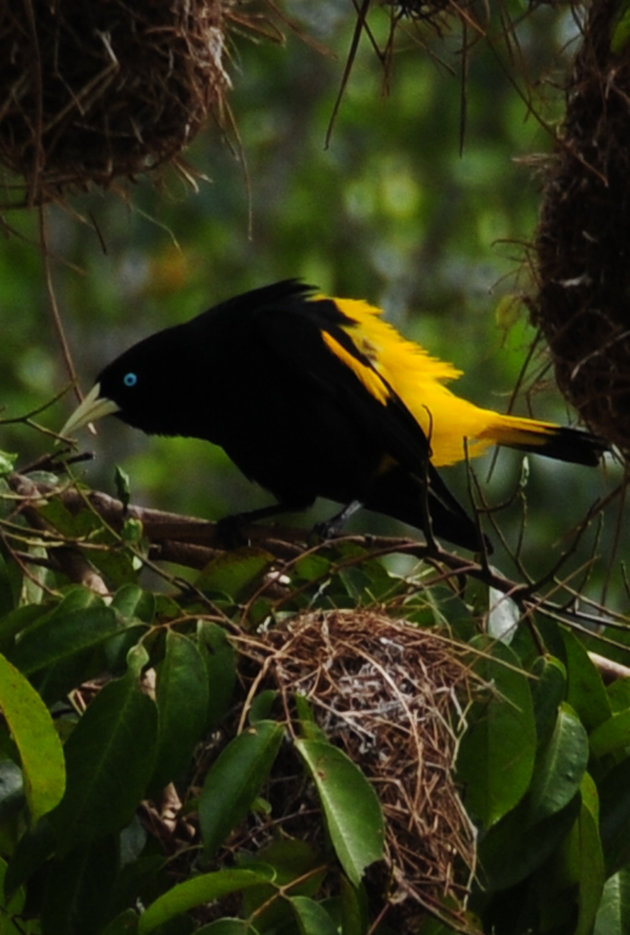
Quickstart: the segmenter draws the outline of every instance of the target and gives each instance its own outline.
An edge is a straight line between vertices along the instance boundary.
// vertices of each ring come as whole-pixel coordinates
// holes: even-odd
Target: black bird
[[[216,306],[188,322],[170,327],[137,343],[101,371],[92,390],[68,420],[61,434],[67,436],[83,425],[110,413],[149,434],[196,437],[220,445],[246,476],[271,492],[278,504],[242,515],[249,520],[309,507],[318,496],[340,502],[344,509],[324,527],[329,534],[338,530],[348,516],[361,506],[391,516],[471,550],[481,547],[479,529],[440,478],[433,463],[449,463],[466,455],[458,411],[487,415],[485,435],[477,432],[480,450],[494,442],[529,448],[568,460],[595,464],[606,443],[585,432],[495,414],[458,398],[440,383],[457,372],[406,340],[378,317],[381,311],[360,302],[316,296],[314,287],[290,279],[240,295]],[[425,389],[401,398],[396,371],[398,364]],[[437,417],[446,406],[453,419]],[[490,417],[501,427],[490,433]],[[432,454],[433,433],[440,449]],[[458,455],[450,453],[456,439]]]

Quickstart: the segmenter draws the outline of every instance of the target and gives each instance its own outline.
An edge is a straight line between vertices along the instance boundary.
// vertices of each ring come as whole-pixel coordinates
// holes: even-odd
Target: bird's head
[[[181,393],[191,389],[191,371],[182,363],[177,330],[173,328],[154,335],[138,343],[106,366],[98,376],[92,388],[64,425],[60,434],[69,439],[80,428],[112,413],[131,426],[152,434],[180,434],[187,407]]]

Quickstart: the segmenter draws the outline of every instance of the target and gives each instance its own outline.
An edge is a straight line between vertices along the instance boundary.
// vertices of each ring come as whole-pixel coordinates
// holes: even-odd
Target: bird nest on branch
[[[229,0],[164,0],[138,4],[115,0],[94,0],[88,3],[56,3],[51,0],[7,0],[0,13],[0,163],[19,179],[5,182],[7,205],[39,204],[62,197],[68,190],[85,189],[90,183],[107,187],[118,177],[132,178],[177,158],[207,120],[211,111],[219,112],[229,81],[224,65],[225,26],[229,13]]]
[[[561,389],[589,426],[626,452],[630,450],[630,315],[627,308],[630,291],[630,45],[616,29],[623,8],[618,0],[594,0],[583,26],[583,36],[568,85],[566,115],[546,181],[542,213],[536,242],[538,293],[532,304],[532,317],[547,339]]]
[[[307,698],[319,726],[357,763],[374,786],[383,808],[387,831],[385,866],[373,868],[372,887],[389,906],[387,922],[397,921],[401,931],[410,931],[426,909],[455,921],[463,908],[475,862],[475,834],[452,777],[458,739],[465,727],[460,705],[467,703],[472,676],[467,663],[451,641],[439,635],[373,611],[334,611],[302,614],[261,637],[239,639],[239,648],[257,663],[252,691],[272,686],[279,691],[287,711],[292,711],[295,693]],[[276,824],[304,839],[315,836],[322,821],[307,808],[297,809],[293,797],[284,795]]]

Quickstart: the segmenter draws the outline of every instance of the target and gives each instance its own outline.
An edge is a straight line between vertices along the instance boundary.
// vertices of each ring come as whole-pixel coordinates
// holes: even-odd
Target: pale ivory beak
[[[69,439],[75,431],[86,425],[118,411],[120,407],[113,401],[105,397],[100,397],[100,384],[96,383],[87,395],[70,416],[61,430],[60,435]]]

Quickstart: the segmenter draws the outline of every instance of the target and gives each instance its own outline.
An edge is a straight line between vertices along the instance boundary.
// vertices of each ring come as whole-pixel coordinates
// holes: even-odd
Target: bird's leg
[[[301,509],[294,504],[276,503],[265,507],[226,516],[219,520],[217,524],[217,531],[220,538],[230,549],[246,544],[247,540],[243,533],[243,527],[262,519],[266,519],[281,513],[292,512]]]
[[[339,534],[350,517],[363,508],[364,504],[360,501],[355,499],[345,506],[342,510],[326,521],[316,524],[315,528],[315,532],[323,538],[331,538]]]

